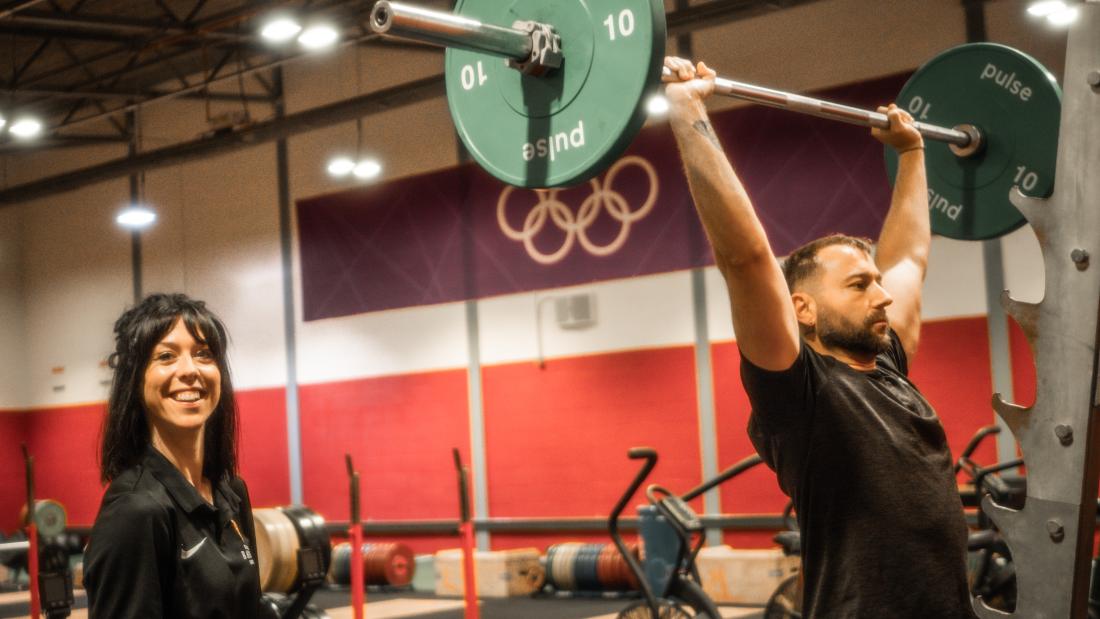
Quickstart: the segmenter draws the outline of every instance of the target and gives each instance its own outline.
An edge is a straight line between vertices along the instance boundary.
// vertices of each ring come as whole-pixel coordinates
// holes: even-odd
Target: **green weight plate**
[[[985,140],[983,149],[972,157],[957,157],[946,143],[925,139],[925,149],[932,231],[954,239],[975,240],[995,238],[1019,228],[1027,220],[1010,202],[1009,193],[1014,185],[1029,196],[1048,197],[1053,190],[1061,107],[1061,91],[1054,78],[1036,59],[1009,47],[988,43],[975,43],[949,49],[922,66],[905,85],[897,99],[898,105],[908,110],[916,120],[946,127],[968,124],[976,126]],[[885,148],[889,178],[895,178],[898,157],[891,147]]]
[[[550,24],[561,37],[562,66],[541,77],[525,75],[507,66],[505,60],[497,56],[452,48],[447,49],[445,70],[448,102],[458,135],[477,162],[492,175],[509,184],[527,188],[571,186],[595,176],[619,157],[632,141],[646,119],[644,100],[657,90],[665,48],[664,3],[658,0],[613,0],[597,3],[586,0],[459,0],[454,13],[489,24],[510,28],[517,19]]]
[[[61,504],[53,500],[39,500],[35,502],[35,508],[33,518],[39,534],[44,537],[53,537],[62,534],[66,526],[66,510]]]

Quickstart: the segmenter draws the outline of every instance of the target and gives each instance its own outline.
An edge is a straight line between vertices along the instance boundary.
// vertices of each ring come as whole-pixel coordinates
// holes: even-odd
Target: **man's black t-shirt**
[[[973,619],[964,565],[967,531],[944,430],[931,406],[907,379],[907,358],[894,333],[890,349],[876,358],[877,369],[863,373],[830,356],[820,355],[803,342],[798,358],[788,370],[773,373],[756,366],[742,356],[741,376],[753,408],[749,424],[750,439],[766,463],[777,473],[781,488],[794,500],[800,525],[805,588],[803,617],[814,618]]]

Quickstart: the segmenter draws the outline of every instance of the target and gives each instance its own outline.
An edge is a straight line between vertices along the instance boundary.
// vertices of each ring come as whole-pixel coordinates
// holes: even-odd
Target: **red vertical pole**
[[[41,609],[39,593],[39,562],[37,532],[37,527],[33,522],[27,526],[27,535],[29,542],[28,555],[28,569],[30,581],[31,603],[31,615],[32,619],[39,619],[41,614]]]
[[[39,594],[39,561],[37,528],[34,521],[35,503],[33,458],[29,454],[25,443],[20,446],[24,457],[26,490],[27,494],[26,514],[24,523],[29,543],[28,551],[28,569],[31,593],[31,619],[39,619],[41,614],[41,606]]]
[[[475,555],[474,528],[470,515],[467,470],[462,464],[458,449],[452,450],[458,477],[460,508],[460,519],[459,532],[461,537],[463,556],[465,619],[479,619],[479,613],[475,569]]]
[[[468,520],[460,524],[460,531],[462,536],[463,556],[464,582],[465,619],[479,619],[479,611],[476,582],[475,567],[475,548],[473,523]]]
[[[360,514],[360,494],[359,473],[354,468],[350,454],[345,454],[346,465],[349,476],[350,490],[350,514],[349,539],[351,548],[350,557],[350,569],[352,606],[354,619],[363,619],[365,611],[365,588],[362,551],[363,541]]]
[[[350,528],[351,557],[351,594],[354,619],[363,619],[365,599],[362,548],[363,543],[362,530],[360,523],[353,523]]]

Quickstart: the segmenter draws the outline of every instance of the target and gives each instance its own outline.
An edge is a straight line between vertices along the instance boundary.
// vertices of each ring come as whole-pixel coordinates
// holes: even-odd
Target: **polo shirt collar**
[[[199,509],[213,510],[213,508],[203,499],[194,486],[183,477],[181,472],[161,453],[153,446],[149,444],[144,458],[143,463],[165,488],[175,503],[186,513],[191,513]],[[237,497],[230,491],[226,493],[222,486],[223,481],[218,484],[217,489],[227,495],[227,499],[231,493],[233,498]]]

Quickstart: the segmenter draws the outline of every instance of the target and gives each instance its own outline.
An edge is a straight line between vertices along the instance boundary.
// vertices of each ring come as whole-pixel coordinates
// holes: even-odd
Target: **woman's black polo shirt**
[[[141,462],[114,479],[104,495],[85,556],[85,587],[88,593],[90,618],[119,619],[144,617],[252,619],[259,616],[260,593],[253,523],[247,490],[241,480],[222,479],[214,487],[214,505],[210,505],[166,458],[150,446]]]

